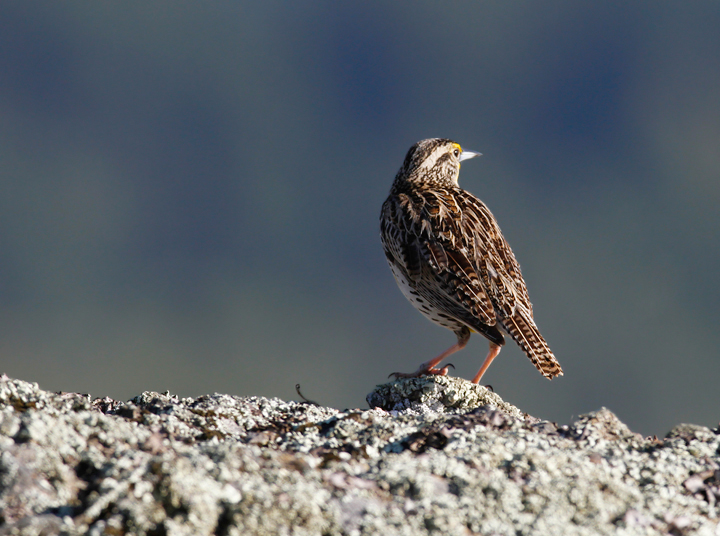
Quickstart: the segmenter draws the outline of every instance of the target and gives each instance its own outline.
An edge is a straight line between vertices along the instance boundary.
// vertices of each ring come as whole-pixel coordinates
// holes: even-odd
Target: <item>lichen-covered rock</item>
[[[455,378],[446,376],[435,376],[428,382],[429,377],[409,378],[377,386],[366,398],[370,407],[376,407],[389,411],[412,410],[419,413],[432,412],[456,413],[488,405],[494,406],[506,413],[515,417],[522,418],[527,416],[513,405],[503,401],[501,397],[485,387]]]
[[[525,414],[485,389],[451,377],[428,377],[402,380],[379,387],[367,397],[373,409],[339,411],[310,404],[253,397],[208,396],[180,399],[168,394],[144,393],[127,402],[40,391],[37,385],[1,377],[0,382],[0,535],[98,534],[177,535],[492,534],[627,534],[719,535],[716,499],[720,497],[720,438],[718,431],[692,425],[678,425],[663,442],[634,434],[606,408],[561,427]]]

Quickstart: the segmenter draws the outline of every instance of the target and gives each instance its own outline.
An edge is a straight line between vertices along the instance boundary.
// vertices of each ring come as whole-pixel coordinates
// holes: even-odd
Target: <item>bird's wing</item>
[[[539,371],[546,377],[551,378],[563,374],[562,368],[536,326],[533,317],[532,307],[519,265],[508,243],[504,238],[494,217],[482,201],[465,191],[452,191],[453,196],[445,195],[440,198],[449,200],[448,211],[453,215],[445,220],[445,224],[458,226],[442,234],[442,242],[447,249],[458,249],[463,252],[467,252],[468,261],[479,274],[484,289],[493,304],[498,322],[511,337],[517,342]]]
[[[384,203],[381,218],[381,237],[388,261],[402,269],[414,286],[416,291],[441,312],[476,328],[484,333],[488,330],[482,326],[494,326],[496,322],[494,310],[475,270],[462,253],[446,247],[436,235],[436,221],[427,215],[436,211],[433,199],[413,194],[391,195]],[[494,332],[489,336],[501,344],[502,337]]]
[[[465,283],[462,290],[470,293],[470,298],[480,303],[486,320],[512,316],[519,306],[532,317],[532,308],[519,266],[510,247],[505,240],[496,221],[485,204],[471,194],[459,189],[435,189],[416,191],[412,194],[413,211],[421,213],[413,219],[416,233],[421,239],[426,259],[440,273],[448,272]],[[435,259],[448,260],[444,263],[435,261]]]
[[[445,236],[452,233],[449,227],[452,216],[447,212],[446,203],[432,191],[416,190],[409,194],[399,194],[394,204],[395,218],[406,240],[399,241],[405,246],[400,258],[405,259],[407,271],[430,302],[436,304],[450,315],[480,329],[480,325],[493,326],[496,322],[495,311],[482,283],[481,278],[470,259],[469,253],[462,244],[452,245]],[[417,264],[411,261],[417,257]]]

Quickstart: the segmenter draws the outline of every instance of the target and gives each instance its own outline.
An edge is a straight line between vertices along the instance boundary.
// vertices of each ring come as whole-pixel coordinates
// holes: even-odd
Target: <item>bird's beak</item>
[[[478,156],[481,156],[481,153],[464,150],[463,150],[459,157],[459,161],[461,162]]]

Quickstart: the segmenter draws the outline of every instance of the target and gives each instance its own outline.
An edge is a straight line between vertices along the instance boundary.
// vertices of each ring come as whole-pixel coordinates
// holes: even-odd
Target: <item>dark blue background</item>
[[[378,212],[409,145],[425,137],[449,137],[485,155],[462,166],[461,184],[490,205],[522,265],[539,325],[565,369],[565,377],[548,383],[514,345],[508,345],[484,378],[507,400],[540,417],[566,422],[576,415],[607,405],[638,432],[661,435],[681,420],[714,426],[718,421],[720,255],[720,5],[716,2],[395,2],[289,4],[270,2],[157,2],[149,3],[37,2],[0,4],[0,370],[46,388],[126,399],[146,389],[193,395],[214,392],[296,398],[293,385],[300,382],[307,397],[338,407],[365,407],[364,395],[395,370],[409,370],[451,345],[455,335],[426,321],[402,298],[387,267],[378,239]],[[458,376],[473,377],[486,352],[486,341],[475,335],[467,349],[452,358]]]

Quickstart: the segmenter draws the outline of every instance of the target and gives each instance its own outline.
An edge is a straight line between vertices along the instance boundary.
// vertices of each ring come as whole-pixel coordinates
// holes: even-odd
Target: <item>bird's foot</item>
[[[448,364],[440,368],[430,366],[426,363],[423,363],[414,373],[403,373],[399,372],[391,373],[388,377],[392,377],[395,379],[420,377],[426,375],[434,375],[447,376],[450,367],[455,368],[453,364]]]

